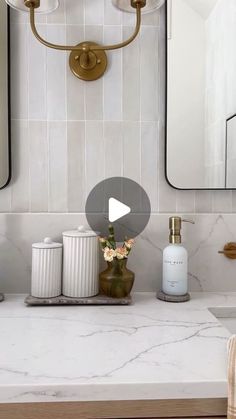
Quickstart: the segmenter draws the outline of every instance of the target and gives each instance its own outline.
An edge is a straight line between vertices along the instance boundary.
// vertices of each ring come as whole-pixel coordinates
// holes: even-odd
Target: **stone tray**
[[[190,300],[190,294],[188,293],[182,296],[175,296],[166,294],[162,291],[159,291],[157,294],[157,298],[160,300],[167,302],[178,303],[186,302]]]
[[[51,298],[37,298],[30,295],[25,298],[25,304],[29,306],[57,306],[62,305],[60,306],[73,305],[129,305],[133,302],[131,296],[123,298],[113,298],[101,295],[98,295],[94,297],[82,298],[75,298],[67,297],[62,295],[57,297]]]
[[[4,296],[1,292],[0,294],[0,301],[1,303],[4,299]]]

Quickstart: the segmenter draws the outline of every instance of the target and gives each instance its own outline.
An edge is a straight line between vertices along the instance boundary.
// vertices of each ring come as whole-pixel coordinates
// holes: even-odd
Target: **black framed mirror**
[[[167,14],[167,79],[166,152],[166,176],[169,183],[177,189],[236,189],[236,52],[235,48],[236,30],[236,0],[167,0],[166,6]]]
[[[10,34],[9,25],[10,13],[9,8],[4,1],[0,1],[0,190],[7,186],[10,181],[11,175],[10,143]]]

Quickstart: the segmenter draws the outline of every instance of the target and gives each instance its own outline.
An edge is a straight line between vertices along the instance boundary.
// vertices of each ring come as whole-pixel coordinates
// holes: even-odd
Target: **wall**
[[[227,240],[235,238],[233,227],[234,216],[226,215],[222,218],[219,213],[236,212],[236,192],[226,191],[177,191],[169,187],[164,177],[164,153],[165,51],[164,10],[156,14],[146,16],[139,39],[132,45],[124,50],[109,54],[110,62],[109,69],[104,78],[97,82],[86,84],[74,78],[68,70],[66,54],[45,49],[33,39],[26,22],[26,16],[11,13],[12,54],[12,134],[13,176],[11,185],[0,193],[0,283],[3,291],[18,292],[29,292],[30,282],[31,243],[40,240],[46,235],[60,239],[62,231],[85,222],[83,212],[86,195],[90,188],[104,177],[115,175],[125,175],[140,182],[148,192],[152,202],[152,215],[149,226],[137,242],[130,263],[137,275],[136,290],[155,290],[161,279],[161,250],[166,244],[168,236],[168,214],[210,213],[206,215],[195,215],[197,226],[190,226],[184,230],[186,245],[192,253],[190,271],[191,289],[235,289],[235,265],[216,253]],[[134,18],[112,9],[109,0],[91,0],[81,1],[65,0],[57,13],[48,16],[47,22],[40,18],[39,31],[50,39],[58,42],[71,41],[77,42],[85,37],[108,42],[118,41],[130,33]],[[225,272],[230,272],[226,281]]]
[[[141,183],[147,190],[152,200],[154,212],[158,210],[157,184],[158,170],[158,148],[157,144],[159,112],[158,77],[158,43],[159,17],[157,13],[145,17],[141,38],[123,51],[115,51],[109,54],[109,69],[104,78],[91,83],[86,83],[75,78],[68,67],[68,54],[62,52],[47,50],[34,39],[27,24],[18,21],[19,17],[14,13],[12,17],[12,56],[19,65],[12,67],[12,83],[13,153],[17,167],[13,174],[13,184],[10,190],[10,210],[14,212],[83,212],[87,195],[93,186],[102,179],[113,176],[127,176]],[[131,34],[135,23],[135,15],[125,15],[113,7],[110,1],[97,0],[75,1],[62,1],[58,13],[49,15],[46,23],[39,23],[39,31],[51,41],[76,44],[84,39],[93,40],[103,43],[117,43]]]

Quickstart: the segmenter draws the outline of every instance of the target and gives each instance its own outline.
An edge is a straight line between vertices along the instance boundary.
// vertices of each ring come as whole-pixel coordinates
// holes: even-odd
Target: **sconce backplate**
[[[107,56],[104,50],[98,50],[94,51],[92,46],[100,46],[94,42],[83,42],[77,45],[77,46],[84,49],[84,51],[79,50],[77,51],[73,51],[70,53],[69,64],[72,71],[75,76],[85,81],[93,81],[98,79],[103,76],[106,70],[107,66]]]

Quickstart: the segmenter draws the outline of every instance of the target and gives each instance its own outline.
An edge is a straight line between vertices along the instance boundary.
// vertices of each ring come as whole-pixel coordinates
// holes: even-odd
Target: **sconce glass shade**
[[[40,4],[40,7],[36,8],[35,9],[35,13],[44,14],[52,12],[58,8],[59,6],[59,0],[42,0]],[[28,12],[29,12],[29,8],[24,5],[24,0],[5,0],[8,5],[13,8],[19,11]]]
[[[142,8],[142,14],[154,12],[153,11],[160,8],[165,2],[165,0],[147,0],[146,5],[146,6]],[[123,11],[131,13],[135,13],[136,9],[131,6],[130,4],[130,0],[112,0],[113,5],[117,8]]]

